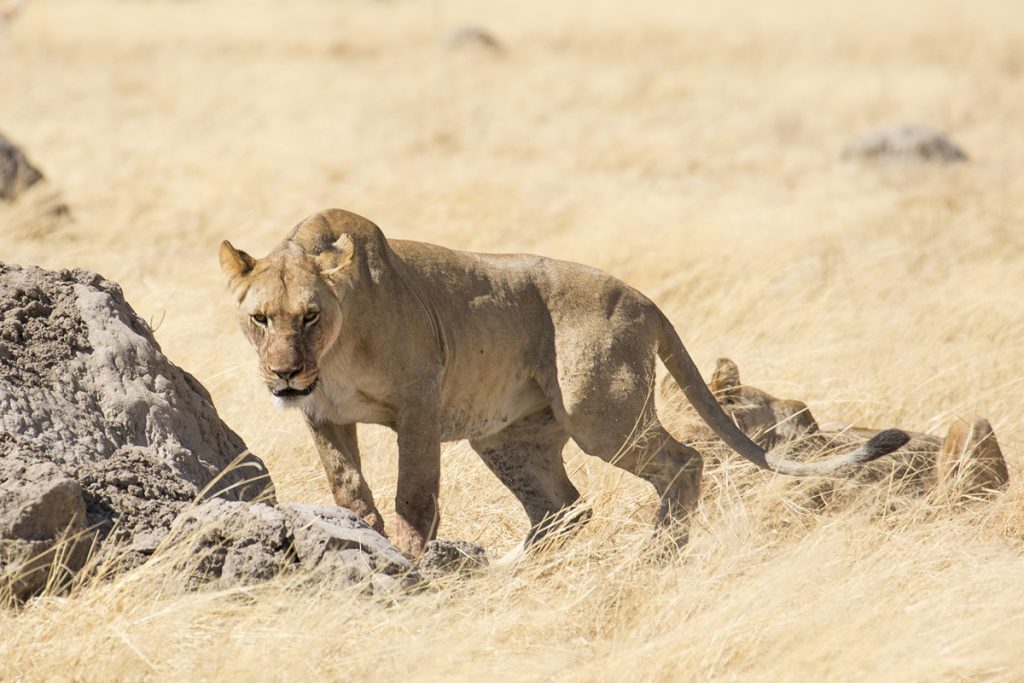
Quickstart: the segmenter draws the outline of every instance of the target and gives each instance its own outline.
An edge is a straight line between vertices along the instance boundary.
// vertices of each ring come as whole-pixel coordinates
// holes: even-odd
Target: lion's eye
[[[304,316],[303,321],[306,326],[311,326],[315,324],[319,319],[320,315],[318,311],[308,311]]]
[[[268,320],[266,316],[262,314],[251,314],[251,320],[257,325],[263,327],[267,325]]]

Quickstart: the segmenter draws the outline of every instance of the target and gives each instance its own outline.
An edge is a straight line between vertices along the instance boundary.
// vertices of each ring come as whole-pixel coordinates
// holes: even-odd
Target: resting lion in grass
[[[437,528],[441,441],[465,439],[524,506],[532,527],[525,543],[535,542],[557,524],[586,519],[572,510],[580,494],[567,477],[560,452],[567,441],[651,483],[661,498],[656,520],[685,542],[689,515],[697,503],[702,467],[701,454],[673,438],[657,420],[652,393],[656,352],[702,418],[724,442],[759,467],[794,475],[823,474],[885,455],[907,442],[908,435],[896,430],[880,433],[851,453],[811,464],[776,458],[749,439],[720,408],[667,318],[648,298],[604,272],[581,265],[536,256],[465,253],[419,242],[388,240],[374,223],[345,210],[327,210],[303,220],[271,254],[258,260],[224,242],[219,257],[236,302],[240,327],[258,352],[261,376],[274,397],[304,413],[338,504],[354,510],[380,532],[384,524],[360,470],[356,423],[388,425],[397,432],[399,462],[393,542],[405,553],[418,556]]]
[[[937,493],[952,499],[972,497],[1004,488],[1009,478],[1006,464],[991,424],[982,417],[964,416],[954,419],[944,437],[924,433],[910,432],[911,440],[887,459],[861,471],[858,477],[872,482],[891,476],[894,486],[889,490],[917,494]],[[744,432],[766,449],[787,443],[790,450],[810,454],[835,452],[871,437],[878,431],[844,424],[828,424],[820,427],[805,403],[798,400],[780,399],[756,387],[742,384],[737,364],[728,358],[719,358],[709,386],[723,408]],[[714,439],[714,434],[689,414],[684,396],[669,378],[665,378],[659,389],[660,398],[683,420],[678,424],[675,419],[668,420],[670,431],[682,440],[700,442]]]

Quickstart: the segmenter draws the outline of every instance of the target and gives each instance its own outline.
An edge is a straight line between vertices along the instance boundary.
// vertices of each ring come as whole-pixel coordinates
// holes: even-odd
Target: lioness
[[[991,424],[985,419],[974,415],[954,418],[944,438],[926,433],[908,432],[911,440],[886,460],[858,471],[857,479],[868,481],[892,478],[892,491],[920,494],[937,493],[954,500],[979,496],[1005,487],[1009,478],[1006,464]],[[723,408],[744,432],[766,449],[781,444],[792,444],[789,450],[809,454],[833,452],[872,437],[878,431],[846,424],[827,424],[820,427],[805,403],[798,400],[780,399],[759,388],[741,383],[738,365],[729,358],[719,358],[708,386]],[[685,398],[671,378],[665,378],[660,385],[660,398],[674,413],[667,422],[670,432],[682,440],[704,442],[714,439],[714,434],[690,415]]]
[[[685,543],[688,515],[696,505],[702,468],[701,454],[671,437],[657,420],[652,394],[655,351],[704,420],[732,448],[760,467],[795,475],[828,473],[847,464],[867,462],[893,451],[907,441],[907,435],[897,430],[880,433],[850,454],[811,464],[775,458],[749,439],[719,407],[669,321],[648,298],[604,272],[581,265],[536,256],[465,253],[415,241],[387,241],[378,226],[352,212],[325,210],[300,222],[270,255],[258,260],[224,242],[218,255],[235,298],[240,326],[259,354],[259,369],[268,388],[284,405],[299,407],[306,419],[338,504],[354,510],[380,532],[384,525],[360,468],[355,425],[360,422],[387,425],[397,432],[399,459],[394,542],[406,554],[417,556],[436,531],[441,441],[465,439],[522,504],[532,525],[526,543],[537,541],[556,523],[581,516],[569,511],[580,496],[564,470],[560,451],[571,437],[585,453],[605,459],[653,484],[660,497],[658,525],[669,525]]]

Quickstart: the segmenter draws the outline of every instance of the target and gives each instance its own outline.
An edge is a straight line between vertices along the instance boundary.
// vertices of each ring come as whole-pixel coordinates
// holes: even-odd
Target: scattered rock
[[[449,50],[476,50],[497,53],[503,50],[502,44],[491,32],[477,26],[467,25],[458,28],[448,33],[444,40],[444,47]]]
[[[51,565],[65,568],[55,580],[64,581],[85,563],[88,546],[81,540],[86,514],[83,493],[79,483],[65,475],[53,464],[16,451],[11,436],[0,432],[0,547],[0,568],[11,567],[11,594],[22,596],[46,584],[50,578]]]
[[[427,547],[418,564],[419,570],[428,575],[451,574],[451,573],[470,574],[487,567],[489,563],[485,550],[480,546],[472,543],[461,541],[435,540],[428,543]]]
[[[404,556],[381,535],[375,531],[355,513],[344,508],[328,506],[291,504],[282,507],[290,530],[294,538],[294,549],[302,566],[309,569],[325,565],[353,568],[353,555],[350,551],[359,551],[363,556],[362,563],[373,572],[394,576],[410,576],[417,580],[413,566]]]
[[[222,588],[262,582],[284,572],[302,568],[321,578],[327,577],[337,585],[364,583],[371,593],[391,595],[419,584],[420,577],[408,560],[384,538],[349,510],[332,506],[300,505],[273,506],[266,504],[213,499],[186,512],[175,525],[169,543],[185,545],[182,564],[193,586],[212,583]]]
[[[175,529],[173,541],[181,540],[189,545],[192,551],[187,561],[190,565],[192,578],[195,583],[215,582],[221,587],[252,584],[270,579],[290,567],[294,560],[291,550],[291,538],[286,527],[284,514],[272,505],[213,499],[186,512]]]
[[[842,159],[847,160],[932,162],[946,163],[967,161],[968,157],[963,150],[942,133],[927,127],[910,124],[880,127],[858,137],[847,144],[842,153]]]
[[[0,201],[10,204],[24,195],[31,195],[32,199],[24,210],[13,216],[5,217],[5,223],[14,228],[16,232],[45,234],[58,219],[71,215],[68,206],[61,200],[58,192],[52,188],[48,188],[44,174],[32,164],[22,150],[6,137],[0,134]]]
[[[21,149],[6,137],[0,134],[0,200],[12,201],[28,189],[44,179],[44,175],[31,163]]]

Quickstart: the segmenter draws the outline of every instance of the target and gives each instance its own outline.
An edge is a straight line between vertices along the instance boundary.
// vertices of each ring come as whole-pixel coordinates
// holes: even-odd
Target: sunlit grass
[[[487,251],[530,251],[602,267],[647,293],[667,312],[702,370],[724,354],[739,362],[745,382],[807,401],[817,419],[942,433],[957,415],[975,412],[990,419],[1010,464],[1011,487],[993,503],[956,507],[868,490],[863,504],[822,512],[808,508],[793,482],[761,473],[734,458],[710,463],[689,547],[669,559],[649,538],[656,502],[647,485],[569,446],[566,469],[595,514],[578,538],[531,561],[392,602],[368,599],[353,589],[286,576],[252,588],[186,592],[169,559],[0,612],[0,679],[571,680],[1021,680],[1024,490],[1020,487],[1024,361],[1024,20],[1017,2],[918,0],[907,2],[571,2],[168,0],[33,0],[0,50],[0,126],[51,177],[74,213],[74,222],[35,227],[24,205],[0,210],[0,260],[96,270],[119,282],[168,355],[208,386],[223,417],[269,465],[282,501],[327,503],[331,495],[299,416],[276,411],[256,378],[253,355],[238,331],[215,255],[221,239],[262,256],[305,214],[333,205],[373,218],[389,235]],[[499,556],[527,531],[524,512],[464,443],[443,450],[441,537],[478,541]],[[836,160],[848,137],[887,121],[914,121],[947,130],[973,158],[961,166],[869,168]],[[396,456],[393,434],[371,426],[360,431],[365,468],[387,522],[393,524]],[[480,22],[507,45],[502,55],[449,53],[443,35],[465,22]]]

